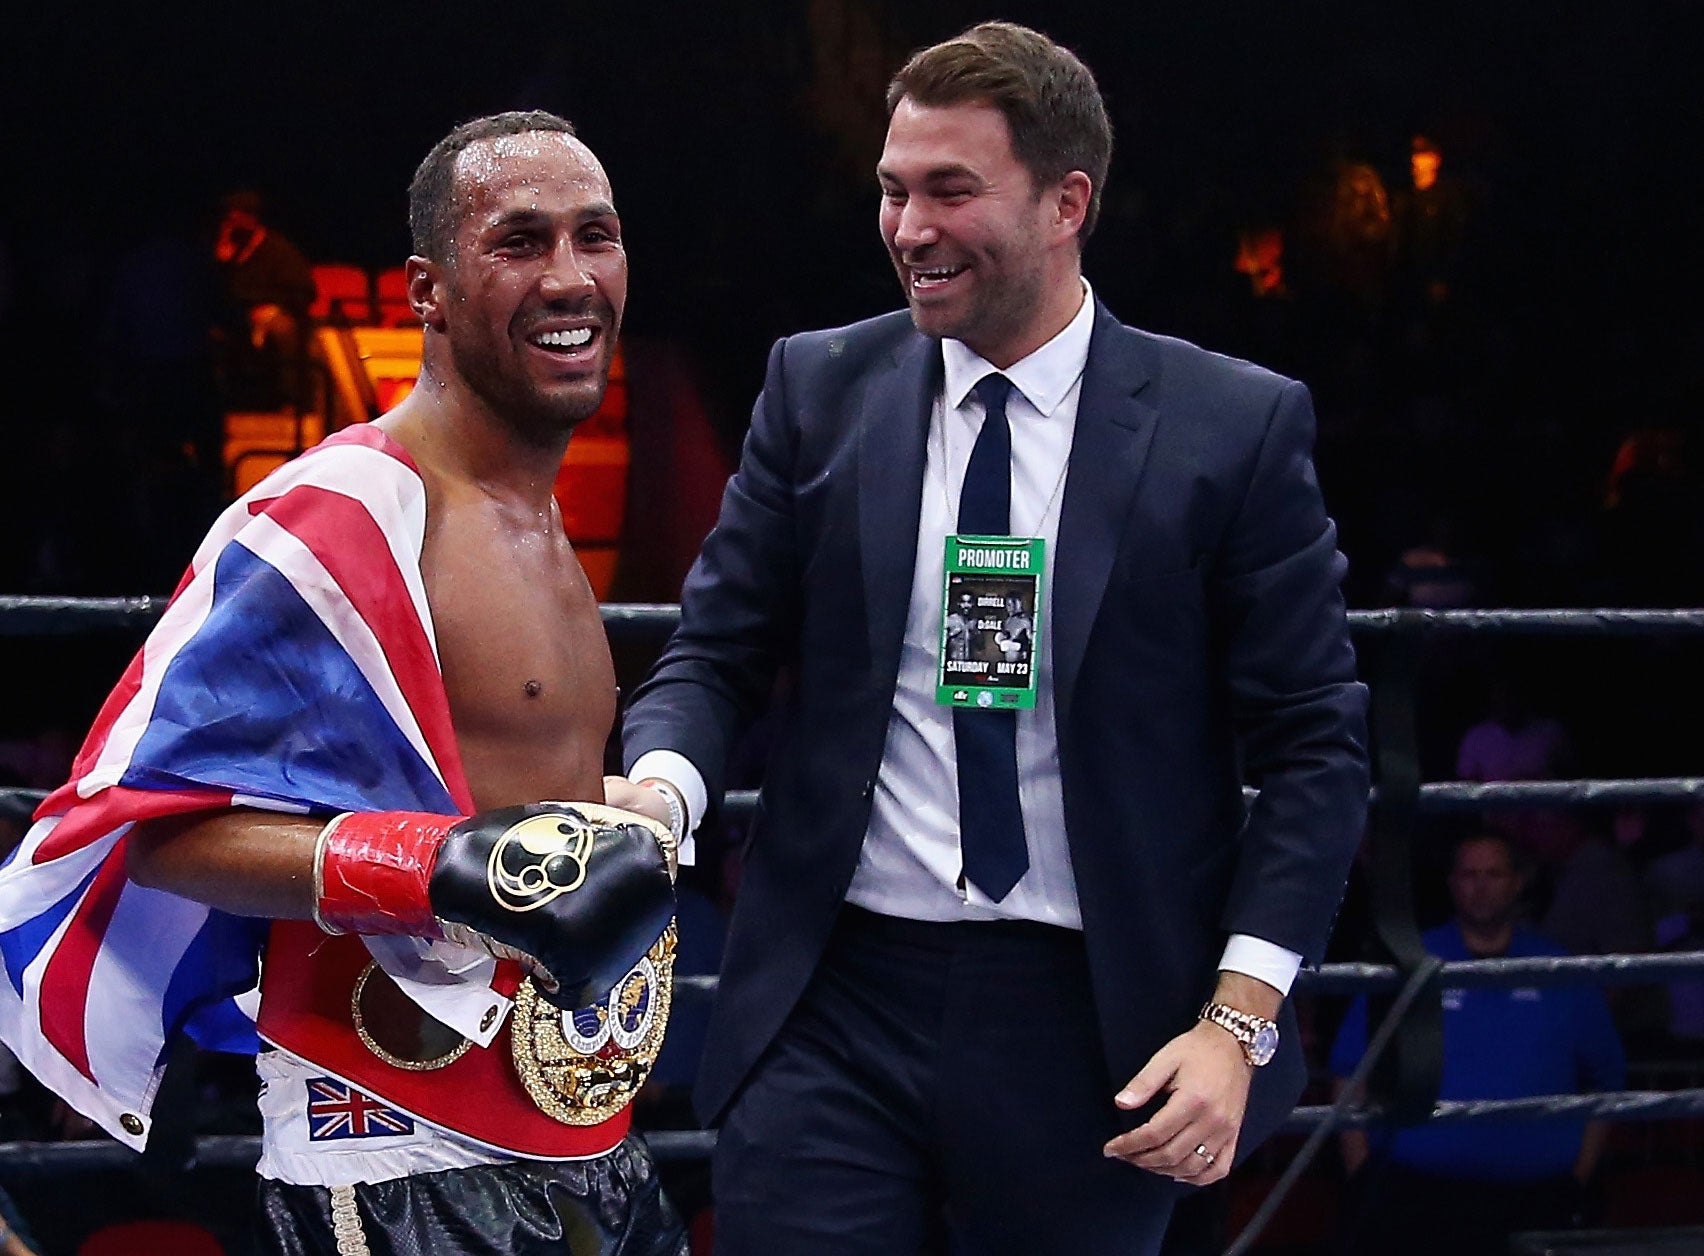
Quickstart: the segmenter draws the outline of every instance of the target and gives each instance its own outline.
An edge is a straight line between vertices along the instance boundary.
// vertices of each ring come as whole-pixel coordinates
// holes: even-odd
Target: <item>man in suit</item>
[[[961,1253],[1155,1252],[1180,1183],[1215,1182],[1290,1110],[1304,1070],[1284,995],[1300,961],[1320,956],[1365,815],[1364,709],[1338,589],[1344,567],[1311,470],[1312,415],[1305,388],[1256,368],[1120,325],[1092,296],[1079,265],[1110,159],[1111,131],[1094,78],[1075,56],[1033,30],[991,22],[916,55],[891,84],[879,224],[911,308],[846,328],[787,337],[774,348],[741,463],[682,596],[682,624],[625,716],[628,770],[696,824],[721,790],[725,758],[785,668],[791,682],[746,860],[697,1096],[702,1117],[722,1125],[714,1164],[718,1250],[731,1253],[910,1254],[945,1239]],[[1003,676],[952,684],[943,628],[966,564],[981,569],[993,617],[1016,586],[1035,610],[1034,684]]]

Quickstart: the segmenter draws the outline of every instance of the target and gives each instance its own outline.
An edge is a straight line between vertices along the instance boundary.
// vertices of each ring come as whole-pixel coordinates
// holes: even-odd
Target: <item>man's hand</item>
[[[643,815],[668,828],[670,823],[670,815],[667,803],[659,791],[651,787],[637,784],[625,777],[609,775],[603,778],[607,805]]]
[[[1114,1099],[1125,1110],[1140,1107],[1163,1090],[1170,1096],[1148,1122],[1108,1142],[1103,1152],[1133,1165],[1193,1185],[1205,1185],[1224,1178],[1231,1167],[1246,1106],[1253,1071],[1237,1041],[1226,1031],[1208,1022],[1200,1022],[1165,1045]]]

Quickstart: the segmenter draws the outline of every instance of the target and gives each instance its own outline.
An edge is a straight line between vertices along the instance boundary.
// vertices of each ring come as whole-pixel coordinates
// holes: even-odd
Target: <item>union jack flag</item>
[[[267,478],[224,512],[198,550],[168,609],[104,705],[73,767],[72,780],[45,800],[28,835],[0,873],[0,1037],[44,1084],[131,1147],[143,1147],[167,1044],[180,1029],[212,1049],[255,1049],[252,997],[266,922],[240,918],[127,879],[126,838],[136,821],[234,805],[316,816],[351,810],[405,809],[465,815],[472,807],[454,737],[419,565],[427,513],[424,483],[405,451],[375,426],[347,428]],[[381,945],[415,943],[398,937],[369,943],[389,970]]]
[[[307,1083],[307,1107],[310,1142],[381,1137],[412,1134],[415,1129],[414,1121],[406,1113],[385,1104],[340,1081],[322,1077],[309,1079]]]

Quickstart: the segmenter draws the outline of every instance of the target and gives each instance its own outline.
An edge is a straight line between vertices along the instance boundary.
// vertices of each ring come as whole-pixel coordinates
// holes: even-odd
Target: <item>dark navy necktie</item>
[[[1015,743],[1016,711],[955,707],[953,714],[958,776],[961,847],[965,877],[993,901],[1001,901],[1030,867],[1019,797]],[[974,390],[985,407],[985,420],[968,462],[961,491],[957,528],[960,535],[1008,535],[1010,530],[1010,429],[1005,409],[1012,382],[995,372],[978,381]]]

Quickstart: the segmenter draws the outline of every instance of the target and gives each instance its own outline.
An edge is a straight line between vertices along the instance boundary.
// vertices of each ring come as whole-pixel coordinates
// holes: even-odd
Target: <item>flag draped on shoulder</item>
[[[265,479],[219,517],[159,622],[104,705],[73,766],[71,780],[43,803],[28,834],[0,873],[0,1035],[27,1068],[74,1107],[134,1148],[144,1145],[166,1046],[180,1029],[210,1048],[253,1047],[252,1009],[241,996],[254,990],[266,922],[234,916],[127,879],[126,837],[138,821],[234,806],[327,817],[343,811],[399,809],[462,815],[473,809],[455,743],[420,566],[426,515],[425,485],[407,453],[379,429],[362,424],[342,431]]]

